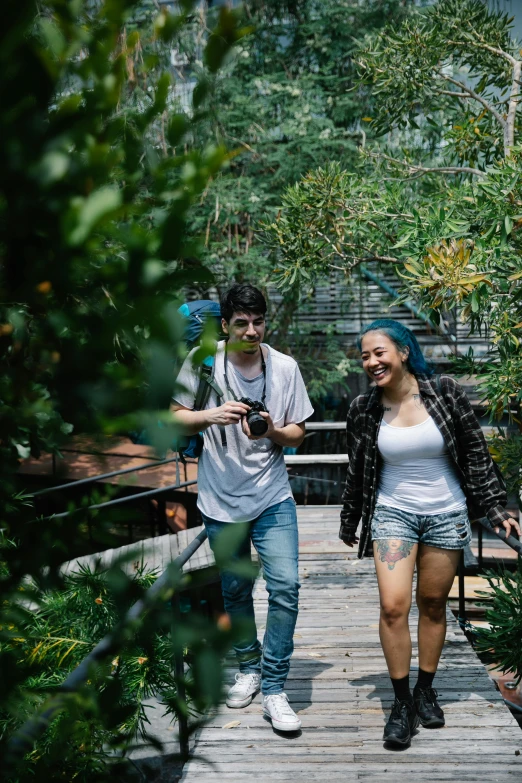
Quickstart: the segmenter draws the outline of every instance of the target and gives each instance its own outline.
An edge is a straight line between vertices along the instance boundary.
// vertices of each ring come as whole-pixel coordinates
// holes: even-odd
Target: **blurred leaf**
[[[68,218],[67,222],[71,224],[67,234],[68,244],[74,247],[81,244],[87,239],[91,232],[101,220],[114,214],[120,207],[122,203],[122,195],[120,190],[111,186],[106,186],[94,192],[81,202],[74,206],[74,211]]]

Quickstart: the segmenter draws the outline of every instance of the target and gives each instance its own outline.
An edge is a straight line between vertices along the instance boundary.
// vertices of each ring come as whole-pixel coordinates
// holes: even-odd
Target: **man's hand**
[[[503,521],[503,526],[506,532],[506,536],[510,536],[512,532],[512,528],[514,528],[514,532],[515,530],[518,535],[520,539],[521,535],[521,529],[519,524],[516,520],[512,518],[507,518],[509,519]],[[494,529],[497,534],[500,531],[498,526],[494,528]]]
[[[228,401],[216,408],[208,409],[206,412],[207,420],[209,425],[216,425],[225,426],[238,423],[241,419],[245,422],[245,414],[251,409],[243,403],[234,401]]]
[[[246,417],[247,416],[243,416],[242,421],[242,428],[244,433],[250,440],[255,441],[265,438],[271,438],[275,431],[274,425],[269,413],[265,412],[259,412],[259,415],[265,419],[268,425],[268,429],[263,435],[257,436],[253,435],[250,430]],[[243,406],[247,408],[247,411],[251,409],[246,406]]]

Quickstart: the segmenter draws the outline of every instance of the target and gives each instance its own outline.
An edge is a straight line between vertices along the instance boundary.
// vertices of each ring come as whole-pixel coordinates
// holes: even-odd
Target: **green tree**
[[[295,182],[310,169],[336,159],[347,171],[354,167],[358,155],[357,148],[368,132],[361,126],[361,119],[373,110],[373,97],[366,88],[354,89],[357,68],[354,58],[357,39],[389,22],[402,19],[411,3],[375,0],[361,4],[355,0],[307,0],[297,3],[272,0],[247,0],[244,11],[254,29],[235,50],[230,62],[220,73],[210,103],[212,113],[208,126],[200,126],[199,134],[213,134],[216,141],[234,151],[228,167],[214,178],[193,211],[195,229],[206,238],[202,259],[213,272],[218,291],[232,279],[253,281],[270,291],[273,280],[272,265],[256,232],[262,217],[277,214],[284,189]],[[270,309],[268,338],[275,347],[294,354],[302,366],[309,389],[317,400],[335,383],[344,382],[348,368],[345,353],[331,334],[320,353],[296,315],[306,311],[309,286],[302,286]],[[196,30],[180,53],[195,70],[198,58]],[[316,323],[315,332],[326,328]],[[316,371],[321,366],[321,379]]]
[[[135,0],[11,0],[4,5],[0,45],[2,115],[0,119],[0,348],[3,370],[0,385],[0,500],[3,542],[0,587],[0,697],[4,744],[7,730],[19,724],[33,706],[41,705],[80,653],[98,640],[87,620],[84,630],[63,629],[79,642],[60,657],[55,676],[40,684],[19,642],[31,626],[29,606],[43,605],[37,624],[49,616],[48,590],[62,584],[56,566],[73,556],[86,516],[81,513],[64,519],[38,519],[18,471],[20,459],[58,450],[72,432],[112,433],[164,418],[173,381],[169,368],[177,350],[181,329],[174,307],[187,280],[193,281],[200,273],[183,260],[192,256],[196,240],[189,224],[190,207],[227,159],[225,148],[215,144],[185,146],[207,114],[211,83],[232,46],[244,33],[237,13],[222,7],[202,39],[202,65],[189,113],[180,109],[167,55],[196,13],[191,1],[181,2],[175,14]],[[90,728],[97,738],[79,769],[84,780],[98,779],[97,761],[108,757],[104,744],[112,731],[114,742],[128,741],[144,720],[132,695],[106,697],[113,686],[109,664],[92,674],[90,687],[66,700],[73,721],[64,720],[28,761],[21,776],[66,774],[81,756],[80,746]],[[109,582],[116,607],[140,595],[144,584],[136,584],[121,573]],[[219,688],[219,647],[202,652]],[[129,697],[135,706],[133,724],[120,732],[121,708]],[[195,655],[195,693],[205,690]],[[188,618],[180,633],[200,637]],[[129,628],[119,628],[119,644],[127,643]],[[165,439],[174,435],[166,426]]]
[[[448,311],[457,310],[472,332],[487,336],[490,348],[486,357],[457,356],[455,366],[456,373],[476,373],[484,404],[494,418],[507,415],[515,425],[522,426],[522,367],[520,348],[522,321],[522,285],[520,228],[522,224],[521,155],[518,106],[521,62],[518,46],[511,36],[512,20],[479,0],[441,0],[424,11],[413,11],[401,25],[392,26],[362,44],[358,54],[361,85],[371,90],[375,101],[370,124],[382,137],[363,152],[359,172],[349,172],[337,163],[313,171],[285,192],[281,214],[265,222],[263,237],[277,270],[279,286],[289,291],[334,268],[349,274],[359,265],[372,262],[391,265],[404,283],[399,301],[415,299],[436,326],[443,330]],[[522,437],[517,432],[502,433],[492,441],[492,449],[517,495],[521,486]]]

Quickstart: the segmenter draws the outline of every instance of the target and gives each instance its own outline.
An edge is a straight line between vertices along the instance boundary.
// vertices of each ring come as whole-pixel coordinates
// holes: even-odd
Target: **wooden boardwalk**
[[[124,572],[131,575],[144,564],[148,571],[156,571],[158,576],[166,569],[170,562],[176,558],[201,531],[203,527],[196,527],[188,530],[182,530],[176,534],[167,534],[143,540],[124,546],[94,554],[85,555],[66,562],[59,568],[62,574],[78,571],[79,566],[88,567],[92,570],[97,568],[105,570],[111,567],[114,563],[118,563]],[[214,564],[214,559],[207,539],[185,565],[182,570],[185,572],[198,570]]]
[[[451,614],[446,644],[435,684],[448,721],[445,728],[436,730],[419,729],[409,749],[393,752],[383,748],[382,731],[393,697],[378,637],[378,596],[372,559],[358,561],[353,553],[338,540],[338,507],[299,507],[301,596],[294,655],[286,692],[302,720],[302,731],[296,736],[276,733],[263,717],[259,695],[248,708],[234,711],[222,706],[192,741],[192,757],[184,768],[181,780],[185,783],[237,783],[254,779],[260,783],[275,781],[323,781],[333,783],[367,780],[376,783],[402,780],[502,783],[522,780],[522,733]],[[262,636],[267,608],[264,581],[258,580],[255,596],[259,632]],[[417,667],[415,641],[413,667]],[[227,673],[232,683],[234,669]],[[416,612],[412,612],[412,631]]]

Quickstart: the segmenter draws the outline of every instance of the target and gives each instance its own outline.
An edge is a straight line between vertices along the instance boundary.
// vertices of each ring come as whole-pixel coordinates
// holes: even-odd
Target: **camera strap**
[[[238,402],[239,400],[235,393],[231,387],[228,378],[228,356],[227,349],[229,345],[225,344],[224,361],[224,374],[225,382],[226,386],[234,401]],[[266,408],[265,402],[266,396],[266,389],[267,385],[266,380],[267,376],[265,359],[263,353],[261,345],[260,348],[260,352],[262,368],[263,377],[264,381],[263,390],[261,401]]]

